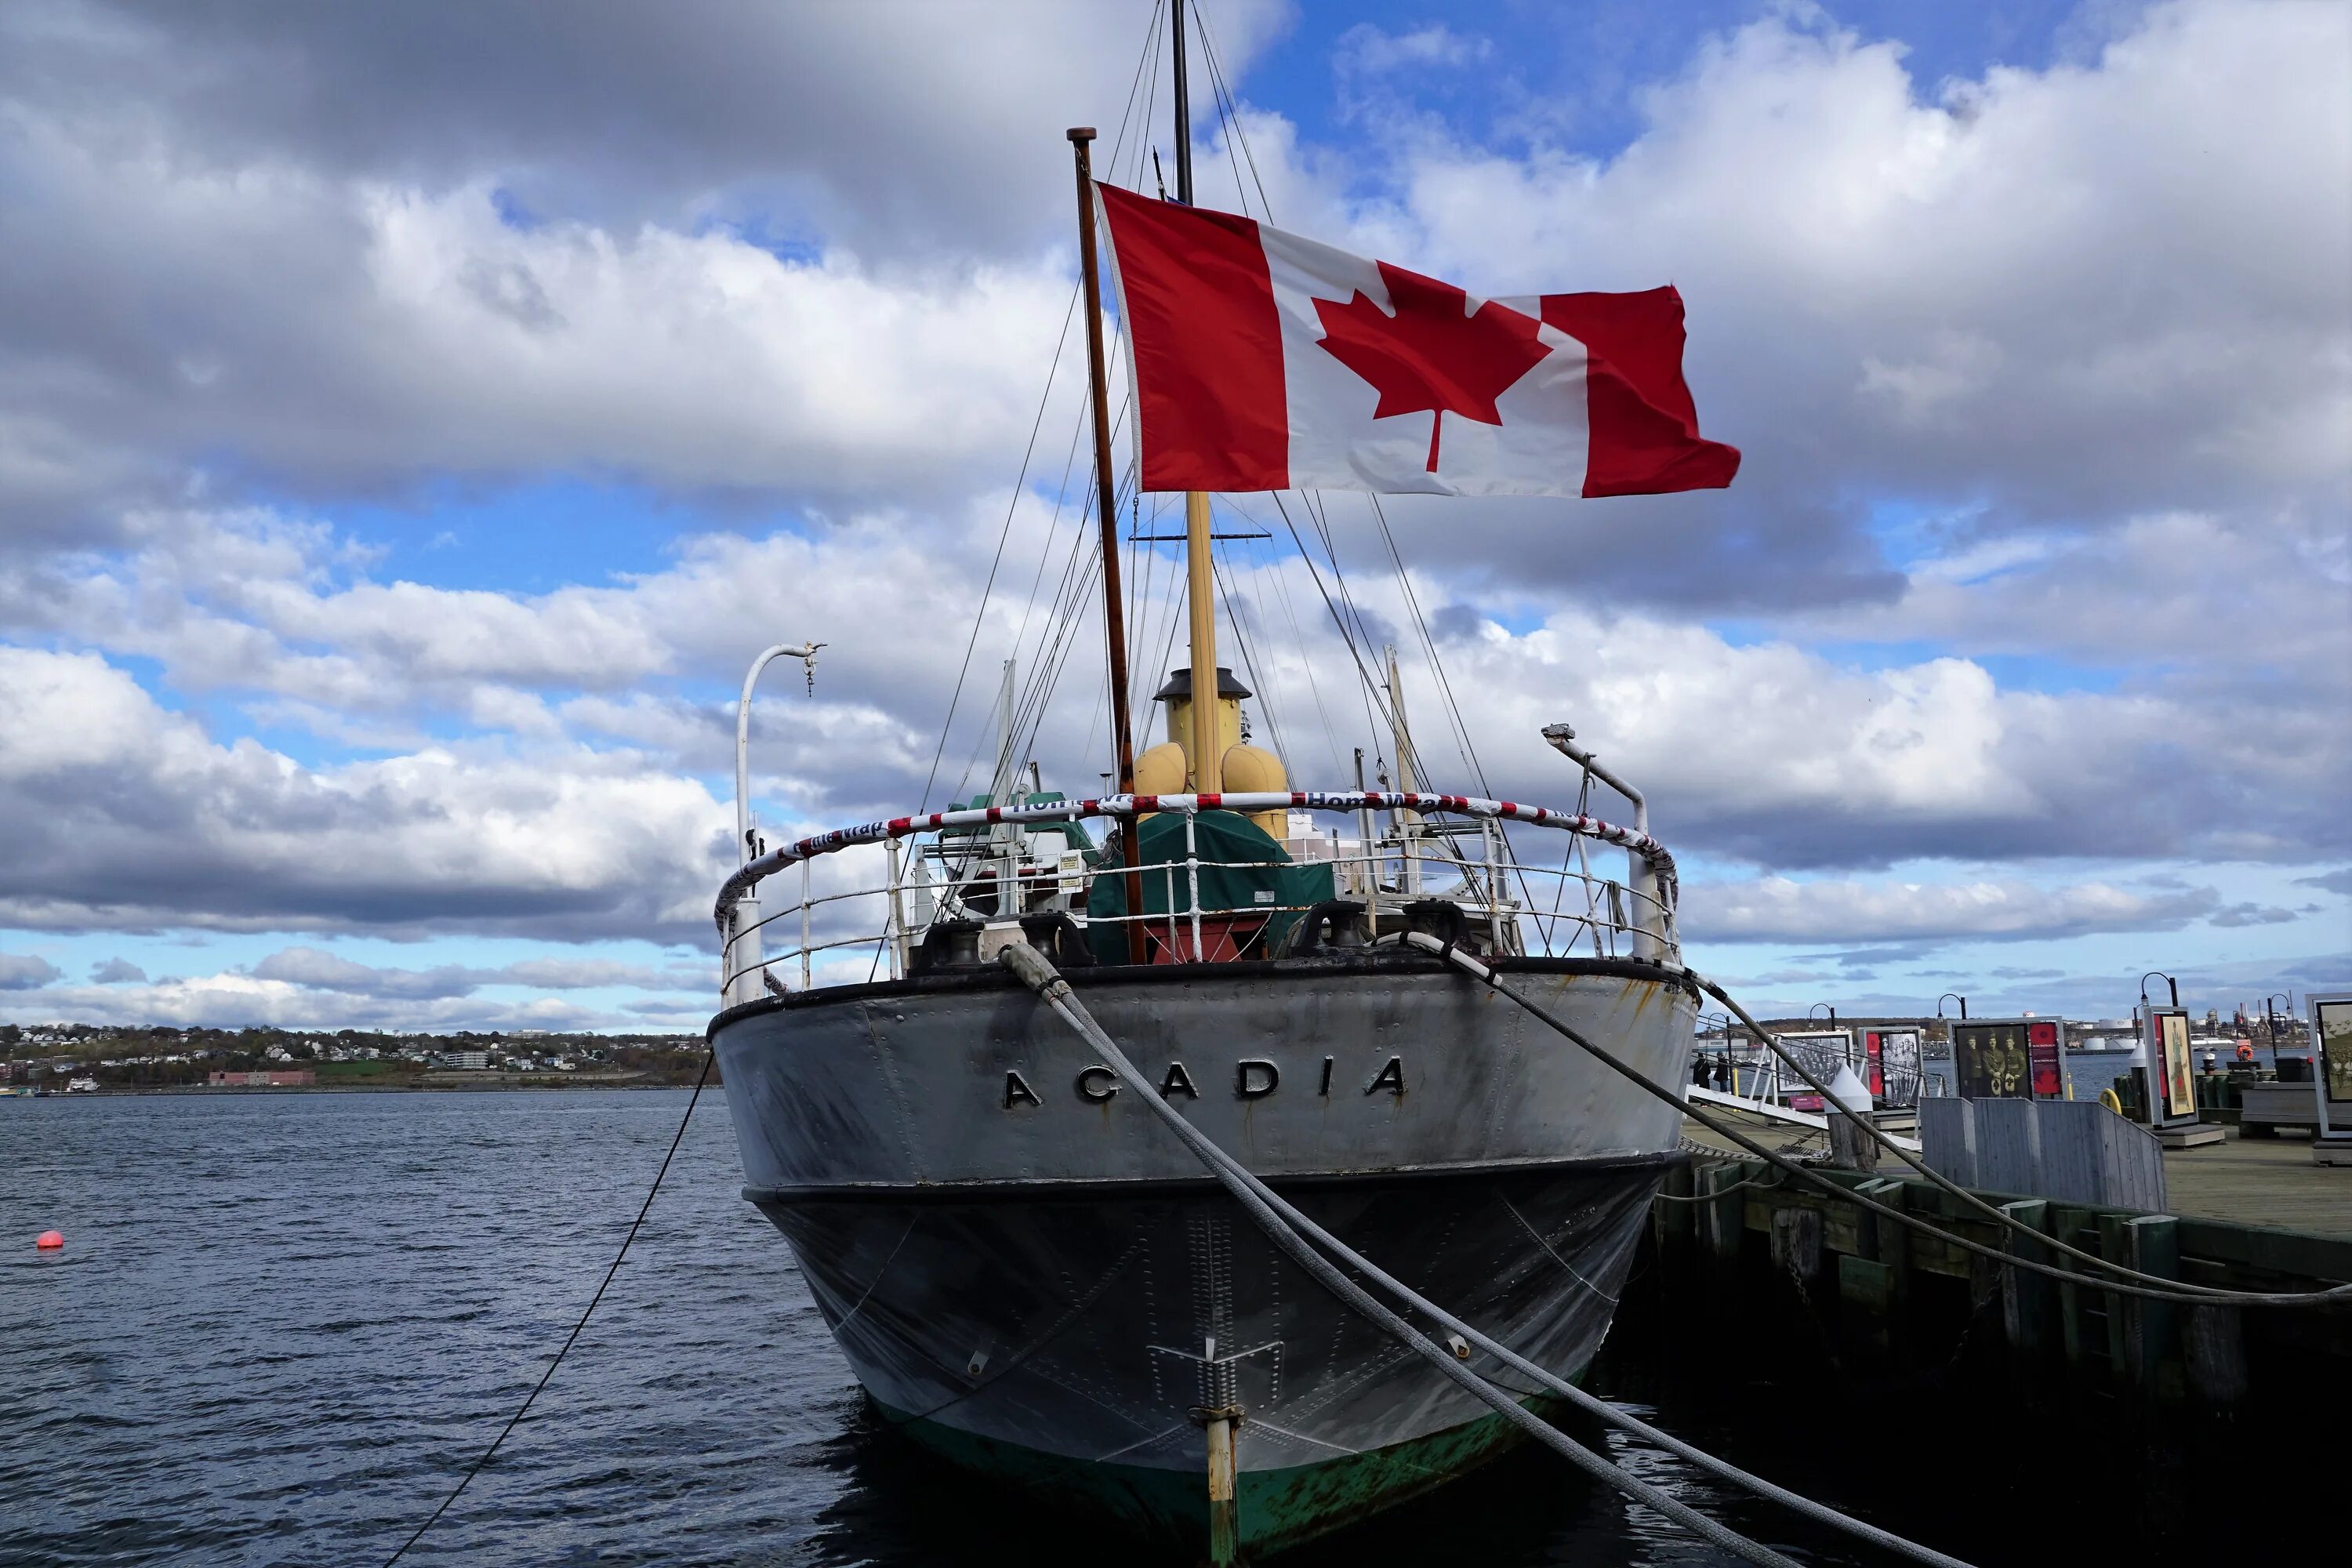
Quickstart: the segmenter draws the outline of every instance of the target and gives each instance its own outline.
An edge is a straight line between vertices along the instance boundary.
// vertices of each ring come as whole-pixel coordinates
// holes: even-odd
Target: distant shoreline
[[[692,1089],[692,1080],[674,1082],[643,1079],[533,1079],[501,1082],[492,1077],[486,1081],[390,1083],[322,1083],[309,1085],[218,1085],[200,1084],[106,1086],[95,1090],[70,1094],[56,1090],[37,1098],[72,1100],[151,1096],[204,1096],[337,1094],[554,1091]]]

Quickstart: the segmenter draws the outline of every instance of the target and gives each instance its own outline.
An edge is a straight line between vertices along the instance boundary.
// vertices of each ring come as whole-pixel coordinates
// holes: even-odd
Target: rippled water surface
[[[0,1103],[0,1563],[380,1563],[487,1445],[544,1369],[616,1249],[688,1103],[683,1090],[108,1097]],[[1019,1560],[1034,1565],[1149,1560],[1034,1496],[991,1494],[916,1453],[873,1421],[775,1232],[746,1203],[722,1098],[705,1096],[649,1221],[595,1318],[527,1421],[408,1561],[477,1563],[917,1564]],[[1520,1454],[1425,1501],[1282,1560],[1301,1564],[1725,1562],[1538,1454]],[[1858,1470],[1839,1458],[1836,1410],[1806,1402],[1760,1415],[1738,1403],[1691,1412],[1699,1436],[1760,1463],[1778,1450],[1805,1473],[1782,1478],[1900,1502],[1884,1522],[1949,1521],[1953,1503],[1883,1473],[1887,1434],[1850,1432],[1851,1449],[1881,1455]],[[1782,1539],[1777,1521],[1723,1495],[1676,1461],[1618,1447],[1621,1459],[1728,1521]],[[1622,1334],[1602,1380],[1673,1405],[1681,1346],[1624,1357]],[[1688,1346],[1691,1361],[1771,1362],[1792,1346],[1749,1342],[1735,1330]],[[63,1254],[36,1253],[32,1235],[52,1225],[68,1236]],[[1824,1432],[1801,1460],[1777,1435]]]

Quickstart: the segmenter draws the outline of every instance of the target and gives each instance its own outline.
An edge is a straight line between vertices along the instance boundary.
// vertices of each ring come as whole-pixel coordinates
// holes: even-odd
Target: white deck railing
[[[1123,796],[930,813],[811,836],[751,859],[722,886],[714,913],[726,943],[721,995],[733,1004],[778,989],[776,965],[795,964],[803,990],[816,984],[818,957],[871,952],[865,975],[838,965],[836,982],[903,975],[925,931],[937,921],[996,920],[1061,910],[1081,924],[1143,925],[1157,963],[1214,960],[1237,924],[1257,923],[1239,940],[1246,943],[1276,915],[1306,913],[1311,904],[1266,902],[1234,910],[1202,904],[1202,873],[1220,869],[1265,870],[1265,864],[1202,858],[1191,837],[1196,812],[1323,811],[1363,819],[1372,811],[1478,820],[1480,854],[1465,856],[1448,837],[1419,822],[1347,854],[1345,842],[1318,837],[1291,842],[1294,866],[1331,868],[1335,897],[1363,901],[1374,934],[1409,901],[1429,897],[1455,904],[1479,945],[1496,954],[1528,951],[1530,933],[1546,953],[1591,947],[1596,956],[1665,957],[1677,949],[1674,904],[1677,886],[1673,857],[1651,837],[1588,816],[1509,802],[1422,792],[1352,791]],[[1137,869],[1163,897],[1165,910],[1088,917],[1085,907],[1094,879],[1131,875],[1122,864],[1078,865],[1029,858],[1017,829],[1102,817],[1129,821],[1159,812],[1181,815],[1187,830],[1186,857]],[[1625,847],[1635,870],[1622,884],[1570,867],[1529,864],[1513,856],[1504,823],[1542,826]],[[884,876],[854,886],[837,875],[814,887],[812,867],[845,850],[879,845],[885,848]],[[761,880],[795,864],[801,868],[799,899],[762,916],[755,894]],[[799,941],[768,954],[764,934],[782,922]],[[1451,871],[1459,880],[1449,889],[1423,885]],[[1548,883],[1555,893],[1547,910],[1535,889]],[[1568,904],[1569,884],[1578,885],[1582,909]],[[993,839],[968,837],[981,828],[999,831]]]

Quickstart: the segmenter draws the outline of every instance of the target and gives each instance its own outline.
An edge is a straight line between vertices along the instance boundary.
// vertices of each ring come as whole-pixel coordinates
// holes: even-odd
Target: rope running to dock
[[[612,1281],[643,1225],[679,1146],[709,1072],[715,1051],[708,1052],[685,1112],[643,1203],[605,1276],[540,1381],[481,1457],[474,1463],[436,1509],[386,1560],[384,1568],[392,1568],[417,1543],[488,1464],[546,1387],[581,1334]]]
[[[1791,1056],[1771,1046],[1826,1101],[1937,1185],[1956,1194],[1991,1219],[2039,1244],[2104,1268],[2120,1279],[2087,1278],[2080,1271],[2041,1262],[1970,1239],[1837,1184],[1812,1169],[1769,1150],[1674,1092],[1650,1080],[1584,1037],[1547,1008],[1502,984],[1497,971],[1454,945],[1421,932],[1405,932],[1391,940],[1434,954],[1514,1003],[1649,1094],[1678,1108],[1688,1117],[1759,1158],[1802,1178],[1841,1202],[1850,1203],[2008,1267],[2021,1268],[2084,1288],[2150,1300],[2200,1305],[2326,1307],[2352,1302],[2352,1283],[2306,1292],[2248,1292],[2168,1281],[2122,1266],[2026,1226],[1916,1162],[1867,1121],[1848,1110]],[[1723,989],[1686,968],[1678,971],[1693,984],[1720,1001],[1761,1035],[1763,1031]]]
[[[1919,1174],[1989,1218],[2040,1244],[2099,1267],[2123,1278],[2145,1281],[2157,1289],[2130,1293],[2200,1304],[2295,1306],[2352,1303],[2352,1283],[2305,1292],[2254,1292],[2168,1279],[2135,1269],[2032,1228],[1936,1171],[1892,1140],[1867,1119],[1842,1105],[1805,1066],[1767,1034],[1767,1046],[1842,1115]],[[1762,1027],[1717,984],[1685,968],[1683,973],[1696,985],[1728,1007],[1743,1023],[1763,1036]],[[2123,1288],[2065,1272],[2064,1276],[2098,1289],[2119,1289]],[[2001,1252],[2004,1261],[2024,1261]],[[2044,1273],[2060,1272],[2040,1265]]]
[[[1404,1304],[1591,1414],[1817,1522],[1842,1530],[1935,1568],[1969,1568],[1964,1562],[1893,1535],[1738,1468],[1633,1416],[1504,1346],[1397,1281],[1296,1209],[1168,1105],[1077,999],[1048,959],[1034,949],[1016,942],[1003,949],[999,958],[1103,1057],[1107,1066],[1168,1126],[1280,1249],[1344,1303],[1423,1356],[1442,1373],[1588,1473],[1712,1542],[1754,1563],[1785,1564],[1789,1557],[1724,1527],[1587,1448],[1518,1405],[1517,1401],[1363,1290],[1330,1260],[1336,1258]]]

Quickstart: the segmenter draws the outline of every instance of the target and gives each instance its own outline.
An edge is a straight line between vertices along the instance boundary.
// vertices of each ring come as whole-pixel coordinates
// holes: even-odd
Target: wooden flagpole
[[[1122,594],[1102,329],[1090,144],[1097,134],[1093,127],[1076,127],[1066,132],[1074,149],[1097,479],[1112,731],[1119,794],[1133,794],[1134,764]],[[1139,917],[1144,905],[1139,870],[1139,816],[1130,816],[1118,830],[1126,883],[1127,942],[1130,963],[1146,963],[1145,938]]]

